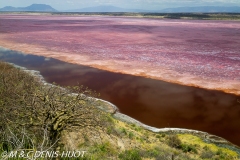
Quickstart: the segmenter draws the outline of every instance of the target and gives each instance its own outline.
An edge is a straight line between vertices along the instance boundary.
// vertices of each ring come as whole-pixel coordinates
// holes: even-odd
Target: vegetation
[[[102,111],[96,108],[95,100],[93,97],[96,93],[80,86],[74,87],[62,88],[56,85],[47,85],[39,81],[37,77],[31,75],[6,63],[0,62],[0,110],[1,114],[0,119],[0,155],[5,152],[26,150],[29,151],[48,151],[72,151],[76,150],[85,151],[84,157],[80,157],[77,159],[92,160],[116,159],[125,160],[129,160],[154,159],[158,160],[177,159],[185,160],[198,159],[233,159],[237,159],[239,155],[236,152],[229,149],[206,143],[200,138],[194,135],[169,133],[163,134],[150,132],[136,125],[123,122],[113,118],[110,114]],[[96,105],[104,105],[103,103],[99,104]]]
[[[177,135],[169,135],[168,138],[167,143],[168,141],[168,145],[174,148],[180,148],[181,144],[181,142]]]
[[[4,63],[1,63],[2,70],[0,76],[0,107],[2,115],[1,114],[0,125],[2,130],[5,131],[11,130],[11,132],[18,132],[23,128],[30,134],[41,134],[35,138],[44,137],[41,133],[46,134],[50,145],[56,151],[60,145],[59,143],[64,129],[69,131],[83,128],[90,128],[98,131],[102,129],[102,121],[104,113],[97,109],[93,105],[94,99],[89,96],[92,96],[92,91],[88,89],[85,89],[81,86],[71,87],[64,89],[58,86],[50,85],[42,85],[35,77],[25,73],[22,71]],[[7,132],[1,132],[3,141]],[[13,147],[10,143],[8,143],[8,147]],[[73,91],[76,94],[72,94]]]
[[[138,150],[132,149],[134,150],[127,150],[120,154],[119,153],[119,158],[122,160],[141,160],[141,158],[140,154]]]
[[[13,14],[11,13],[20,14],[35,14],[54,15],[79,15],[84,16],[82,15],[91,16],[99,15],[104,16],[120,16],[129,17],[148,18],[157,18],[164,19],[162,18],[171,19],[191,19],[210,20],[240,20],[240,14],[238,13],[139,13],[121,12],[0,12],[0,14]]]
[[[238,13],[130,13],[126,12],[112,13],[107,12],[105,13],[90,13],[92,12],[81,13],[75,12],[77,13],[70,12],[72,13],[67,12],[63,12],[59,13],[60,12],[56,12],[50,14],[54,15],[94,15],[113,16],[121,16],[134,17],[145,18],[149,18],[172,19],[192,19],[211,20],[240,20],[240,14]]]

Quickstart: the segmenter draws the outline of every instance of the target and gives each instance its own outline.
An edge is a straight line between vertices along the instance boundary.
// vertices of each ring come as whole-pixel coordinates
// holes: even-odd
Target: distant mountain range
[[[151,10],[133,9],[129,9],[121,8],[113,6],[95,6],[97,7],[92,7],[77,9],[61,11],[64,12],[143,12],[162,13],[182,13],[197,12],[210,13],[217,12],[236,13],[240,13],[240,7],[234,7],[214,6],[210,6],[190,7],[184,7],[172,8],[168,8],[160,10]],[[44,4],[33,4],[27,7],[15,7],[7,6],[3,8],[0,8],[0,11],[31,11],[50,12],[58,12],[57,10],[48,5]]]
[[[38,12],[36,11],[43,12],[57,12],[57,10],[53,8],[49,5],[43,4],[33,4],[27,7],[17,7],[7,6],[3,8],[0,8],[0,11],[34,11]]]

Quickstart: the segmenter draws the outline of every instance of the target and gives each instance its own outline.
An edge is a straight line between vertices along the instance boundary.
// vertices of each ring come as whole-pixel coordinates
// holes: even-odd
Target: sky
[[[7,6],[20,7],[24,7],[28,6],[32,4],[47,4],[58,10],[80,9],[81,8],[97,6],[102,5],[110,5],[123,8],[135,9],[156,10],[167,8],[183,7],[200,6],[240,6],[240,0],[0,0],[0,8]]]

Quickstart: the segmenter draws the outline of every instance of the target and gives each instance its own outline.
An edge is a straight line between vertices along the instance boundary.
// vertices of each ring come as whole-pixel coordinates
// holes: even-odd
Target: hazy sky
[[[47,4],[58,10],[77,9],[94,6],[105,5],[111,5],[119,7],[135,9],[152,9],[154,10],[166,8],[170,8],[186,6],[204,6],[208,5],[215,6],[240,6],[240,0],[0,0],[0,8],[7,6],[20,7],[25,7],[30,5],[34,3],[41,4]]]

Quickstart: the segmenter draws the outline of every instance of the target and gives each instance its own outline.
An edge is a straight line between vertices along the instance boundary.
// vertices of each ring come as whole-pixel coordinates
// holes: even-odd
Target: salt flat
[[[142,76],[191,86],[197,86],[203,88],[219,90],[240,95],[240,21],[194,20],[180,20],[158,19],[135,18],[103,16],[60,16],[38,15],[6,15],[2,14],[0,17],[0,44],[4,47],[32,54],[56,58],[68,62],[90,66],[110,71]]]

